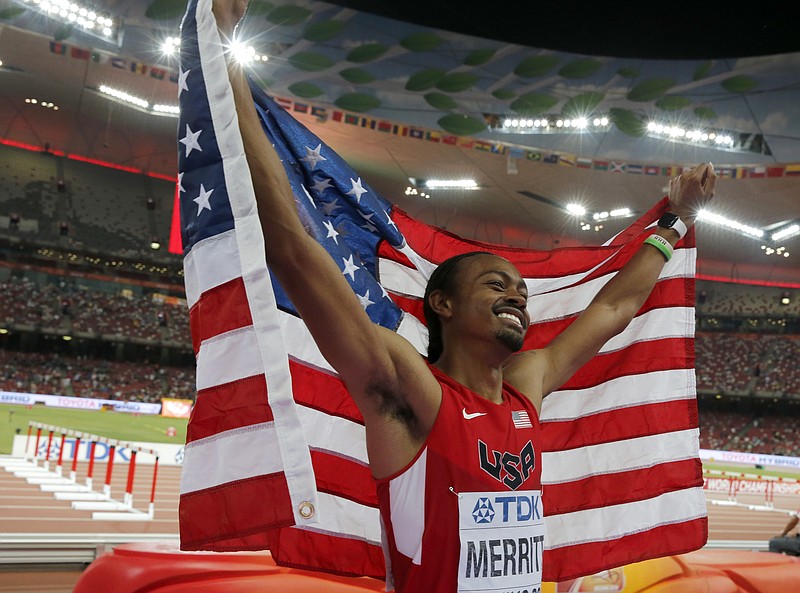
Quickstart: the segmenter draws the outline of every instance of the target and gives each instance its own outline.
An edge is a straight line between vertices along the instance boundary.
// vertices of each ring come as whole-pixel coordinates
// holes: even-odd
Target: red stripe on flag
[[[504,247],[478,241],[466,241],[442,229],[435,228],[411,218],[401,210],[395,207],[392,211],[392,219],[405,237],[410,247],[419,255],[427,260],[437,264],[452,256],[471,251],[488,251],[505,258],[513,263],[524,277],[554,278],[586,271],[599,264],[615,251],[610,248],[595,247],[587,248],[565,248],[548,251],[536,251],[523,248]],[[404,256],[382,243],[379,247],[379,255],[400,263],[410,264]]]
[[[652,467],[594,476],[559,484],[546,484],[543,490],[543,503],[547,515],[551,516],[583,510],[650,499],[665,493],[703,485],[702,464],[698,458],[689,459],[659,464]]]
[[[307,570],[322,570],[337,575],[349,577],[356,576],[367,576],[383,580],[384,555],[381,547],[361,540],[298,529],[281,529],[266,535],[269,541],[269,548],[273,558],[278,565]],[[308,558],[308,562],[298,562],[298,560]],[[309,551],[313,551],[313,558],[309,558]],[[383,590],[382,582],[379,590]],[[380,566],[380,571],[375,569]]]
[[[202,390],[198,394],[187,430],[187,444],[225,431],[275,420],[268,402],[266,378],[261,374]]]
[[[664,338],[664,339],[635,343],[617,351],[597,355],[579,370],[562,388],[567,389],[583,389],[596,386],[619,377],[636,375],[656,371],[693,368],[692,360],[687,359],[687,353],[692,347],[691,338]]]
[[[364,425],[363,417],[343,383],[338,377],[303,364],[295,360],[290,360],[293,394],[296,402],[301,405]]]
[[[543,564],[543,581],[553,581],[557,575],[558,580],[563,581],[598,572],[610,566],[619,566],[662,556],[679,554],[695,550],[705,545],[707,538],[708,519],[704,517],[688,521],[666,525],[611,540],[581,544],[550,550],[545,550]]]
[[[554,452],[651,435],[691,429],[697,427],[698,419],[695,401],[692,399],[639,405],[626,408],[619,408],[573,419],[542,423],[542,431],[544,447],[543,451]]]
[[[265,548],[262,536],[248,537],[261,531],[291,525],[294,520],[290,511],[292,507],[284,474],[280,473],[262,475],[195,492],[181,495],[179,509],[180,540],[182,550],[202,550],[219,551],[260,550]]]
[[[312,450],[311,455],[318,491],[324,492],[345,498],[363,505],[378,508],[378,501],[375,483],[368,466],[353,461],[342,457],[318,450]]]
[[[191,307],[189,315],[190,321],[190,328],[194,352],[198,352],[202,341],[229,331],[252,325],[252,318],[249,308],[243,279],[238,277],[213,288],[203,293],[197,302]]]
[[[422,299],[399,295],[389,292],[389,295],[392,301],[405,312],[414,316],[421,322],[425,324]]]

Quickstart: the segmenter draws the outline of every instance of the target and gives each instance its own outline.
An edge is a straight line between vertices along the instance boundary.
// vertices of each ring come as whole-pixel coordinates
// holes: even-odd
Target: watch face
[[[659,220],[657,224],[663,228],[672,228],[679,218],[677,215],[670,213],[665,213]]]

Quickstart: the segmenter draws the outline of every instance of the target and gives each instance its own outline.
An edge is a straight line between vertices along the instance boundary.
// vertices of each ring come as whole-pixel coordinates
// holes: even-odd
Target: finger
[[[707,196],[710,198],[714,195],[717,178],[716,174],[712,171],[710,174],[706,185],[704,189]]]

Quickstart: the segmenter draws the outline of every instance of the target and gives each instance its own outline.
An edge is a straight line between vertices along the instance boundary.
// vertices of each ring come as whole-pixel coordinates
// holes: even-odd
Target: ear
[[[428,303],[434,313],[443,318],[448,318],[452,316],[451,299],[445,292],[440,289],[432,291],[428,297]]]

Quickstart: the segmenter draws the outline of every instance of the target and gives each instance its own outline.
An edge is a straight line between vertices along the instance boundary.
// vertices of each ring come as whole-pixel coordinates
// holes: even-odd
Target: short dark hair
[[[428,330],[428,361],[435,364],[443,350],[443,345],[441,331],[441,324],[438,314],[434,312],[429,303],[429,295],[436,290],[441,290],[451,295],[455,289],[455,279],[458,266],[461,261],[469,257],[480,255],[493,255],[489,252],[483,251],[473,251],[450,257],[439,265],[431,275],[426,286],[423,303],[423,310]]]

